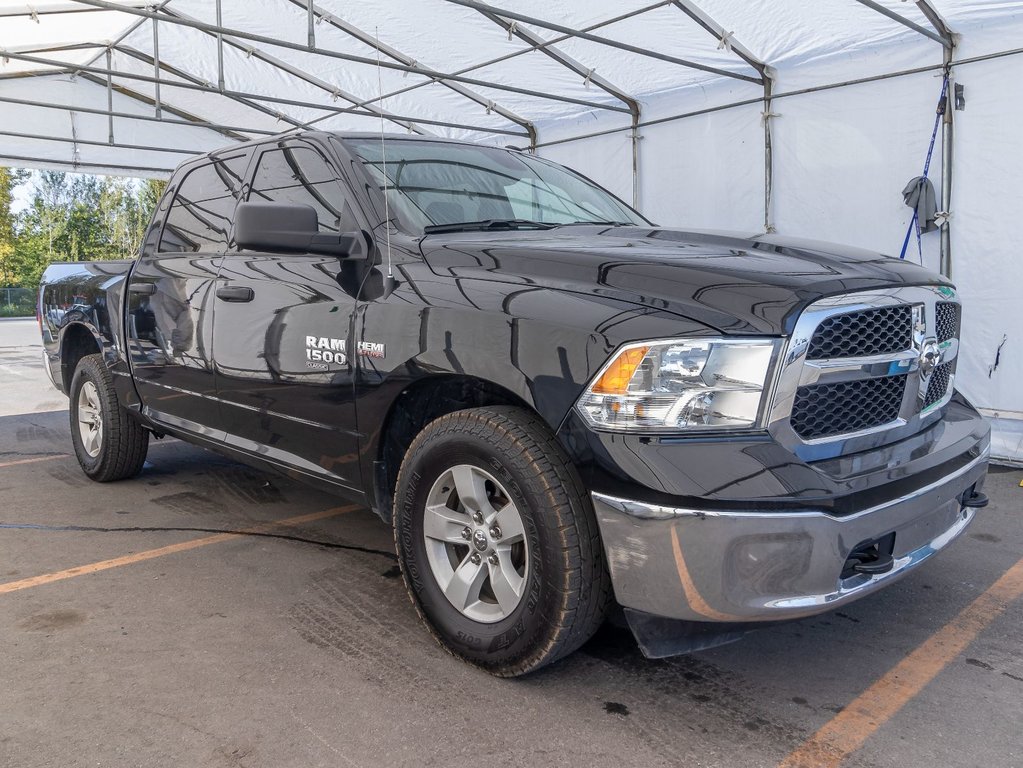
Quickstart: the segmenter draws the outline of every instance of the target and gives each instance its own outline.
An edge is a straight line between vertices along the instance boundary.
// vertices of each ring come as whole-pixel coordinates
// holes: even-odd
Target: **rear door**
[[[219,417],[213,366],[213,285],[228,242],[228,233],[250,154],[248,150],[211,160],[207,158],[188,169],[162,201],[139,258],[131,272],[128,290],[126,325],[133,376],[146,412],[157,421],[193,432],[214,435]]]
[[[356,305],[355,292],[341,288],[342,260],[335,256],[235,251],[226,254],[217,281],[216,318],[213,329],[217,386],[228,443],[352,489],[361,489],[358,459],[358,440],[353,393],[352,319]],[[339,233],[365,228],[356,218],[351,194],[321,148],[313,142],[291,139],[257,148],[248,201],[302,203],[317,210],[320,233]]]

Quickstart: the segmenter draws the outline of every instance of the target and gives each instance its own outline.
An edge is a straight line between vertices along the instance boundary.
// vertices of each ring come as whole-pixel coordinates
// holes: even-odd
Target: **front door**
[[[165,196],[128,284],[126,324],[133,376],[146,413],[155,421],[189,431],[217,438],[219,417],[213,367],[213,287],[228,240],[228,232],[248,160],[248,151],[212,160],[205,159],[186,172],[178,185]]]
[[[231,251],[225,256],[217,281],[217,302],[214,332],[216,378],[228,443],[276,462],[353,489],[361,489],[353,387],[352,322],[357,300],[339,284],[343,262],[336,256]],[[248,200],[308,204],[317,211],[320,233],[337,233],[362,229],[353,212],[348,191],[329,161],[315,144],[293,138],[258,149]]]

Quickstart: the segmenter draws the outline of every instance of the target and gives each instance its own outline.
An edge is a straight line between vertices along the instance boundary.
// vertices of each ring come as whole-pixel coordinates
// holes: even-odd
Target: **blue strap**
[[[927,180],[934,148],[939,127],[946,108],[946,97],[949,81],[949,75],[947,70],[943,78],[941,93],[939,97],[935,120],[923,170],[922,179]],[[918,220],[917,208],[914,206],[914,212],[908,228],[900,254],[900,260],[905,258],[911,234],[915,231],[921,265],[923,261],[922,250],[921,224]]]

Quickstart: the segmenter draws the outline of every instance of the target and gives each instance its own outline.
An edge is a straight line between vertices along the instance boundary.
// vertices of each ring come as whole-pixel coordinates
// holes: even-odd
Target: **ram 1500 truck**
[[[98,482],[128,478],[142,471],[150,436],[169,435],[326,488],[372,508],[393,530],[402,575],[414,605],[436,638],[456,655],[501,676],[524,674],[578,649],[617,604],[647,656],[665,656],[730,640],[759,625],[821,613],[889,585],[959,537],[986,499],[980,491],[988,463],[989,429],[954,386],[962,307],[949,280],[913,264],[865,251],[771,235],[751,237],[659,227],[581,175],[526,152],[429,138],[305,132],[230,147],[186,162],[174,173],[135,261],[51,265],[39,296],[46,367],[55,385],[69,396],[73,447],[84,472]]]

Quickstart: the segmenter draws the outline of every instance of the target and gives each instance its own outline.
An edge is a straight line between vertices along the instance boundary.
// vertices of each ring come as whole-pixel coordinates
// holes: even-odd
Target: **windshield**
[[[423,140],[389,139],[385,148],[389,191],[388,204],[413,233],[449,230],[445,225],[468,223],[502,223],[511,227],[550,226],[590,222],[644,225],[649,223],[611,194],[568,169],[531,155],[492,147]],[[344,139],[345,146],[360,160],[373,180],[383,187],[383,168],[380,139]]]

